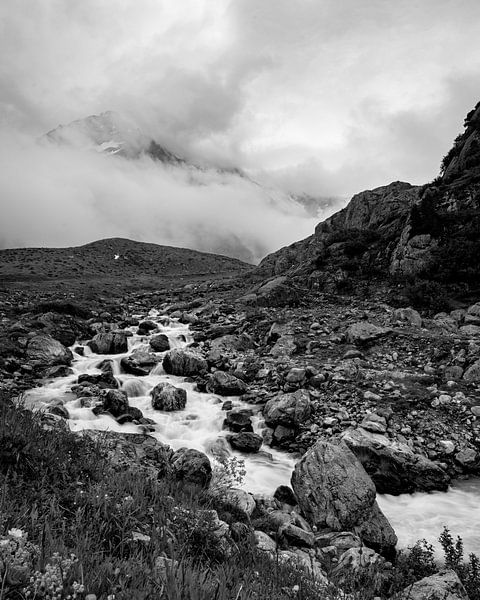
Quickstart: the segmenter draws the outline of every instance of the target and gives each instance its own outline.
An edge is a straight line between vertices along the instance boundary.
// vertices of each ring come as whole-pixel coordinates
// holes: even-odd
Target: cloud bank
[[[171,150],[194,161],[244,169],[256,179],[299,194],[342,197],[398,179],[422,184],[436,176],[440,160],[461,128],[464,115],[480,98],[480,4],[474,0],[399,0],[391,3],[384,0],[261,0],[102,0],[38,0],[7,0],[0,4],[0,133],[3,139],[0,193],[9,222],[3,218],[0,234],[8,245],[62,245],[120,234],[150,241],[205,248],[223,230],[234,239],[239,235],[253,257],[299,238],[313,229],[303,215],[279,201],[273,207],[265,193],[232,177],[228,182],[212,176],[200,185],[190,185],[185,174],[154,171],[149,164],[122,164],[70,151],[39,150],[31,139],[63,123],[108,110],[117,111]]]

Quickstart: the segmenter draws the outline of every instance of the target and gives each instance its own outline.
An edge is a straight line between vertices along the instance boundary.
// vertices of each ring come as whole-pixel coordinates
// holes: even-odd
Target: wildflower
[[[24,532],[21,529],[17,528],[13,528],[8,531],[8,535],[11,537],[19,539],[23,537],[24,536]]]

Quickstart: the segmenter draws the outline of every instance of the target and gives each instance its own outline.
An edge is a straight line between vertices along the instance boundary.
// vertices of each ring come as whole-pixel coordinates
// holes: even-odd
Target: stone
[[[477,406],[472,406],[470,410],[471,410],[472,414],[476,417],[480,417],[480,405],[475,405]]]
[[[386,433],[387,429],[387,422],[385,418],[379,415],[374,413],[370,413],[365,416],[361,424],[361,427],[366,430],[373,433],[378,433],[382,434]]]
[[[479,317],[480,317],[480,302],[470,306],[467,310],[467,314],[472,316]]]
[[[250,432],[241,432],[226,436],[228,440],[233,448],[242,452],[249,453],[257,453],[262,445],[263,441],[262,437],[260,435]]]
[[[303,382],[305,380],[306,376],[306,370],[303,368],[291,368],[286,377],[286,381],[289,383],[299,384]]]
[[[104,397],[103,404],[103,410],[109,412],[115,417],[119,417],[125,413],[127,413],[129,409],[128,398],[125,392],[118,390],[111,389],[107,391]]]
[[[124,357],[120,360],[122,369],[127,373],[139,376],[145,376],[149,374],[151,370],[159,361],[155,354],[136,349],[130,356]]]
[[[375,325],[366,321],[360,321],[349,326],[346,332],[346,338],[349,343],[360,345],[366,345],[374,342],[390,334],[391,333],[391,329]]]
[[[476,337],[480,336],[480,326],[474,325],[464,325],[459,328],[459,332],[466,336],[471,337]]]
[[[253,432],[253,428],[250,413],[240,409],[241,410],[232,410],[228,412],[223,424],[223,428],[227,428],[231,431],[236,433],[244,431],[249,432]]]
[[[327,547],[332,546],[336,548],[338,556],[340,556],[346,551],[352,548],[358,548],[362,546],[362,542],[358,536],[350,532],[330,532],[332,533],[317,534],[315,537],[317,547]]]
[[[152,402],[153,409],[167,411],[175,411],[184,409],[187,401],[187,393],[183,388],[178,388],[167,382],[163,382],[156,385],[151,392]]]
[[[465,589],[458,576],[453,570],[444,570],[432,575],[424,578],[407,587],[399,596],[399,600],[435,600],[439,599],[446,600],[468,600],[468,596]]]
[[[288,504],[291,506],[296,506],[298,503],[294,493],[292,489],[288,486],[284,485],[281,485],[276,488],[273,497],[277,500],[282,504]]]
[[[352,591],[360,584],[379,593],[389,576],[391,568],[391,564],[386,562],[384,558],[371,549],[364,547],[354,547],[345,551],[339,558],[337,563],[331,572],[330,577],[333,582],[345,591]]]
[[[463,375],[463,379],[467,380],[468,381],[476,382],[480,381],[480,359],[479,359],[473,363],[470,367],[466,369]]]
[[[285,523],[279,527],[278,532],[279,536],[284,539],[290,544],[294,546],[305,547],[314,547],[315,539],[313,533],[307,531],[291,523]]]
[[[38,334],[28,340],[26,350],[26,355],[28,360],[39,366],[48,367],[56,365],[70,365],[73,358],[72,352],[48,334]]]
[[[409,307],[407,308],[400,308],[395,310],[393,314],[393,320],[397,322],[405,323],[414,327],[422,327],[422,318],[420,314],[414,308]]]
[[[389,440],[385,435],[365,430],[362,426],[358,428],[346,430],[340,437],[357,457],[374,482],[378,493],[386,493],[396,495],[418,491],[430,491],[437,490],[446,491],[450,480],[448,474],[435,463],[423,456],[413,452],[409,446]]]
[[[164,334],[159,334],[154,336],[149,340],[149,344],[152,350],[156,352],[165,352],[170,350],[170,343],[168,337]]]
[[[173,349],[164,356],[163,361],[163,367],[167,373],[180,376],[192,376],[201,374],[206,372],[208,368],[206,360],[200,355],[192,351],[180,349]]]
[[[256,505],[255,501],[252,495],[246,491],[238,488],[229,488],[221,498],[234,506],[248,517],[250,517],[255,509]]]
[[[459,452],[455,455],[455,459],[464,467],[469,467],[474,466],[478,459],[478,453],[472,448],[468,448]]]
[[[221,371],[215,371],[211,376],[207,384],[207,391],[224,396],[239,396],[244,394],[248,390],[245,382],[231,374]]]
[[[185,448],[181,448],[173,454],[170,460],[172,471],[176,479],[204,487],[208,487],[212,476],[212,470],[210,462],[207,456],[198,450]]]
[[[292,485],[300,507],[309,524],[320,529],[327,528],[334,531],[353,531],[358,528],[365,536],[355,531],[366,542],[386,551],[394,549],[396,537],[391,527],[375,503],[376,492],[374,484],[359,461],[344,443],[319,441],[311,447],[296,465],[291,479]]]
[[[282,425],[289,427],[297,427],[308,419],[311,413],[311,405],[310,396],[307,390],[302,389],[292,393],[283,394],[270,399],[265,405],[263,412],[266,424],[271,426]]]
[[[113,333],[112,331],[108,333],[99,333],[93,337],[93,339],[86,344],[91,348],[92,352],[99,354],[115,354],[124,353],[128,351],[127,335],[122,332]]]
[[[255,530],[254,533],[254,537],[257,548],[262,551],[275,553],[277,547],[276,542],[265,533],[263,531]]]

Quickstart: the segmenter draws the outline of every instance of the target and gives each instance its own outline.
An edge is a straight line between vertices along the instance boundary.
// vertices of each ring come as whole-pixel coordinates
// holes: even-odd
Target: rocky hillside
[[[118,238],[113,238],[93,242],[79,247],[59,248],[30,248],[8,249],[0,251],[0,278],[5,281],[26,280],[65,279],[73,280],[94,278],[98,279],[121,278],[126,280],[140,276],[161,277],[226,273],[240,273],[252,268],[247,264],[232,258],[185,249],[140,242]]]
[[[266,257],[256,271],[262,276],[272,276],[286,273],[308,278],[310,286],[337,288],[350,279],[380,277],[419,278],[435,282],[455,292],[472,291],[477,285],[480,268],[477,258],[480,248],[480,104],[466,116],[464,133],[458,136],[453,147],[443,160],[440,176],[431,183],[421,187],[399,182],[355,195],[345,208],[317,226],[313,235]]]

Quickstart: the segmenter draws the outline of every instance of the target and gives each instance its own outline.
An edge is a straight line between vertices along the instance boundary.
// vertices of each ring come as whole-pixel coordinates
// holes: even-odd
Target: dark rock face
[[[246,453],[255,453],[259,451],[263,441],[262,437],[260,435],[250,432],[242,432],[230,435],[227,438],[229,442],[233,448]]]
[[[319,441],[311,448],[297,464],[292,475],[292,486],[303,513],[310,524],[316,526],[319,530],[326,529],[336,531],[352,531],[358,534],[367,545],[385,552],[393,551],[396,541],[395,533],[375,502],[376,493],[374,484],[358,460],[345,444]]]
[[[251,419],[250,414],[245,411],[239,410],[230,410],[227,414],[226,418],[224,422],[223,426],[231,431],[236,433],[244,431],[248,432],[252,432],[253,428]]]
[[[207,371],[208,367],[206,360],[201,356],[195,352],[179,349],[173,349],[164,356],[163,361],[163,367],[168,374],[183,376],[191,376],[200,374]]]
[[[126,352],[128,351],[127,336],[123,333],[113,333],[100,333],[94,336],[94,338],[88,342],[88,344],[92,351],[98,354],[118,354]]]
[[[210,462],[207,456],[201,452],[193,449],[181,448],[174,453],[170,461],[173,473],[177,479],[203,487],[208,487],[212,476],[212,470]]]
[[[70,365],[72,361],[73,356],[70,350],[66,348],[58,341],[46,334],[39,334],[31,338],[28,342],[26,350],[26,354],[28,359],[39,366],[48,367],[56,365]]]
[[[309,418],[311,411],[311,405],[309,393],[305,390],[298,390],[293,393],[283,394],[270,399],[265,405],[263,414],[267,425],[273,426],[282,425],[288,427],[297,427]]]
[[[446,491],[450,480],[449,476],[435,463],[423,456],[414,453],[407,445],[393,442],[384,435],[367,431],[361,427],[344,433],[342,439],[357,457],[375,484],[378,493],[384,493],[396,495],[418,491],[430,491],[437,490]]]
[[[111,372],[104,372],[100,374],[83,374],[79,375],[77,380],[78,384],[90,384],[95,385],[102,389],[114,389],[118,388],[118,383],[117,381]]]
[[[213,393],[219,394],[223,396],[239,396],[243,394],[247,391],[247,386],[243,381],[232,375],[223,371],[215,371],[212,375],[207,385],[207,390]]]
[[[152,399],[152,407],[158,410],[171,411],[181,410],[185,408],[187,400],[187,393],[184,389],[178,388],[168,383],[160,383],[151,391]]]

